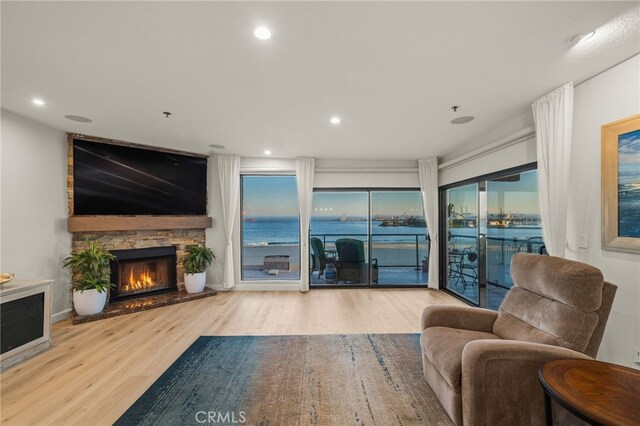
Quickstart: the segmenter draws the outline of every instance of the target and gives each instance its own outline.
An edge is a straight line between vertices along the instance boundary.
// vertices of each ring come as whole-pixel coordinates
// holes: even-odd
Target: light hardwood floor
[[[402,333],[419,332],[421,313],[425,306],[435,304],[462,304],[454,298],[442,292],[423,289],[337,289],[333,290],[315,290],[305,294],[295,292],[224,292],[214,297],[75,326],[67,320],[54,325],[51,350],[8,370],[0,376],[1,392],[0,417],[2,425],[61,424],[94,425],[111,424],[178,358],[199,335],[275,335],[381,333]]]

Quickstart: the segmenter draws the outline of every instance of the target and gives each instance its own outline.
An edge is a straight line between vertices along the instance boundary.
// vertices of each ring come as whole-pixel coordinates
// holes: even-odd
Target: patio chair
[[[461,252],[452,244],[448,244],[448,272],[449,282],[454,282],[456,285],[460,276],[460,262]]]
[[[459,260],[458,269],[459,273],[456,282],[462,281],[464,290],[466,290],[467,284],[467,279],[471,279],[471,284],[472,286],[476,284],[478,279],[477,271],[478,265],[478,254],[476,246],[470,246],[463,249],[463,250]]]
[[[334,260],[328,257],[325,251],[323,243],[319,238],[315,237],[310,237],[310,243],[312,251],[312,255],[313,261],[312,270],[318,270],[318,278],[322,277],[325,269],[328,262],[333,262]]]
[[[336,265],[337,273],[336,282],[343,281],[366,284],[369,280],[369,265],[365,260],[365,252],[363,242],[359,240],[346,238],[336,240],[337,260]],[[377,284],[378,280],[378,262],[375,258],[371,260],[371,282]]]

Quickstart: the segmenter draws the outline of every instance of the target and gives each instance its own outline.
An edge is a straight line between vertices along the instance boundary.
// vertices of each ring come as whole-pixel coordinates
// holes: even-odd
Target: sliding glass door
[[[371,257],[378,260],[378,276],[377,285],[426,285],[428,278],[428,244],[425,219],[423,213],[421,192],[417,191],[371,191]]]
[[[532,164],[526,167],[485,176],[459,184],[451,185],[441,189],[442,213],[446,229],[446,243],[443,249],[444,288],[479,306],[495,309],[499,307],[506,293],[513,284],[510,274],[511,257],[516,253],[544,253],[540,223],[537,192],[537,173]]]
[[[477,183],[451,188],[446,191],[447,223],[447,275],[446,288],[470,300],[479,305],[479,276],[478,272],[480,239],[478,224],[479,198],[479,187]]]
[[[367,191],[316,191],[313,197],[313,207],[310,225],[310,250],[311,262],[310,281],[312,286],[344,284],[356,286],[367,286],[369,282],[369,196]],[[337,261],[341,258],[344,267]]]
[[[429,244],[423,212],[421,194],[418,190],[385,190],[364,189],[360,190],[318,190],[314,192],[313,207],[310,229],[311,285],[317,287],[354,286],[425,286],[428,280],[428,250]]]

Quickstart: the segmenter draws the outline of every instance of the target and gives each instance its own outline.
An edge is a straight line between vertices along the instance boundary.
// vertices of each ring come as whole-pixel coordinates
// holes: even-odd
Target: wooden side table
[[[545,421],[548,426],[552,424],[551,400],[555,401],[577,417],[593,425],[640,425],[640,371],[626,367],[594,360],[574,359],[561,359],[547,362],[540,367],[539,374],[539,379],[545,394]]]

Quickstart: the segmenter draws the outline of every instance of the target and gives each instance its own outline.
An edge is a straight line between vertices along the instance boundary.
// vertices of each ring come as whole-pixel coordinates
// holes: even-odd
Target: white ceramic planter
[[[185,290],[186,288],[187,293],[199,293],[203,291],[205,286],[206,280],[206,272],[203,272],[195,274],[189,274],[185,273],[184,276]]]
[[[100,313],[104,308],[107,296],[107,290],[101,293],[94,289],[89,290],[79,291],[73,291],[74,308],[78,315],[90,315]]]

